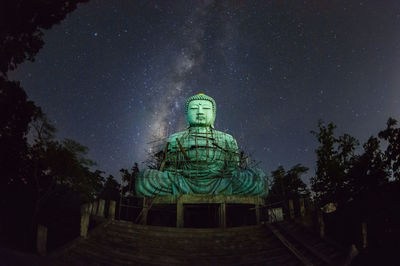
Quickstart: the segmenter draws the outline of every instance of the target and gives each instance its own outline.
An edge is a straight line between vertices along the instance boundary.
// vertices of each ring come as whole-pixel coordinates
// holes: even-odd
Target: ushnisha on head
[[[195,95],[188,98],[185,108],[187,120],[190,127],[194,126],[203,127],[214,127],[214,123],[216,116],[216,104],[214,99],[202,93],[200,93]]]

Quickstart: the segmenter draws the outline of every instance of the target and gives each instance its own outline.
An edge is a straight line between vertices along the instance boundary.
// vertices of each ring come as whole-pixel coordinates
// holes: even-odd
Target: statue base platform
[[[150,197],[143,197],[143,209],[141,215],[141,224],[147,224],[147,213],[153,205],[165,205],[176,204],[176,227],[180,228],[184,228],[184,218],[185,206],[198,204],[205,205],[216,205],[218,209],[218,213],[219,227],[224,228],[227,226],[227,216],[226,214],[227,204],[232,205],[253,205],[256,218],[256,224],[260,224],[260,209],[265,204],[263,198],[258,196],[232,195],[217,195],[195,194],[184,194],[180,195],[174,195]]]

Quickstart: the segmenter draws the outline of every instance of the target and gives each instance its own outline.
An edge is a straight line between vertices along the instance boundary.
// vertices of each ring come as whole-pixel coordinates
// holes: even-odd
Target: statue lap
[[[165,167],[163,171],[152,169],[147,169],[141,173],[136,181],[136,191],[139,196],[176,195],[184,194],[243,195],[266,196],[268,190],[266,186],[265,175],[261,169],[239,169],[239,154],[236,141],[231,135],[209,128],[189,128],[188,130],[171,135],[168,140],[169,144],[165,163]]]

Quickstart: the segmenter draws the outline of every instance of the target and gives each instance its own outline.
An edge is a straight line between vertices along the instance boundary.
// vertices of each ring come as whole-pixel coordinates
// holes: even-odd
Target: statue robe
[[[136,183],[136,189],[137,195],[142,196],[197,194],[252,195],[266,196],[268,191],[265,175],[260,169],[240,169],[239,164],[239,156],[238,147],[235,139],[231,135],[209,128],[196,128],[192,127],[185,131],[176,133],[170,136],[168,140],[169,143],[165,160],[165,166],[163,171],[151,169],[147,169],[140,173]]]

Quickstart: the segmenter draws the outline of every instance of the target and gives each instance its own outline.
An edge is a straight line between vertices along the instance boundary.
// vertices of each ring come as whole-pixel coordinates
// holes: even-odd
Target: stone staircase
[[[103,223],[90,232],[86,239],[80,238],[49,257],[49,265],[299,265],[299,261],[289,253],[286,247],[264,226],[250,226],[221,229],[222,228],[207,228],[203,229],[150,226],[139,225],[124,221],[109,221]]]
[[[310,259],[313,265],[346,265],[350,263],[350,261],[346,262],[349,258],[348,259],[349,252],[340,245],[325,237],[323,240],[314,232],[309,231],[305,228],[296,223],[292,223],[285,221],[280,222],[274,225],[279,229],[280,233],[298,249],[302,251],[303,255],[304,255]],[[314,254],[311,254],[313,250]]]

